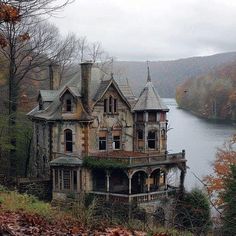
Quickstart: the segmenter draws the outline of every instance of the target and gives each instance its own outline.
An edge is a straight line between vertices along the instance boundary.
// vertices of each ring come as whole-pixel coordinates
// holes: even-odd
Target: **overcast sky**
[[[112,56],[120,60],[168,60],[186,57],[207,55],[229,51],[236,51],[236,0],[75,0],[75,2],[67,7],[60,15],[61,17],[53,20],[60,29],[62,33],[73,32],[79,36],[86,36],[90,42],[98,41],[101,42],[104,49]]]

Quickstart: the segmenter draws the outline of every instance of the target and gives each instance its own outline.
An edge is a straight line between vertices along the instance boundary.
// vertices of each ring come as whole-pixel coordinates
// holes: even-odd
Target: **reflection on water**
[[[217,147],[221,147],[226,139],[236,132],[236,127],[231,124],[214,123],[197,117],[183,110],[177,108],[177,105],[174,99],[164,99],[164,101],[171,111],[168,113],[169,127],[170,129],[168,133],[168,152],[179,152],[183,149],[187,150],[186,151],[187,165],[189,167],[185,182],[185,184],[188,189],[195,186],[201,186],[200,182],[195,178],[191,172],[194,172],[197,176],[201,177],[211,172],[212,173],[211,164],[214,159],[217,149]]]

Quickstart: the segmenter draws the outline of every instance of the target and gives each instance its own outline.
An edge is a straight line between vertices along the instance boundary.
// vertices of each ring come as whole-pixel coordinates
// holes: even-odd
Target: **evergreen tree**
[[[236,234],[236,165],[232,165],[231,168],[231,172],[229,176],[224,180],[225,186],[225,191],[223,194],[223,198],[225,205],[224,211],[223,226],[224,235],[231,236],[232,236]]]

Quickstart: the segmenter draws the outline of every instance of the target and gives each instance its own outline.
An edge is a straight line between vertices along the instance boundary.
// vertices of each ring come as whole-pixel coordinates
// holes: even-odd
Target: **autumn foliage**
[[[204,76],[194,79],[190,79],[185,82],[177,87],[176,92],[176,98],[178,105],[182,108],[189,110],[198,115],[205,118],[215,119],[230,120],[236,120],[236,62],[230,64],[222,66],[217,67],[210,73]]]
[[[15,7],[9,4],[5,3],[0,3],[0,22],[14,23],[18,23],[21,19],[20,10]]]
[[[217,155],[215,160],[213,164],[213,174],[206,176],[204,180],[206,184],[208,193],[212,196],[215,205],[218,207],[222,206],[224,204],[223,199],[223,195],[225,191],[225,181],[228,177],[230,173],[231,164],[232,165],[236,165],[236,135],[234,135],[231,140],[230,140],[225,143],[223,148],[218,149]]]

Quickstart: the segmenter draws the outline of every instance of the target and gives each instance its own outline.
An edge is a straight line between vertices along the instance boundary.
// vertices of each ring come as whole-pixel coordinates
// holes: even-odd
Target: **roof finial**
[[[149,65],[149,61],[147,61],[147,70],[148,74],[147,78],[147,82],[151,82],[151,79]]]

